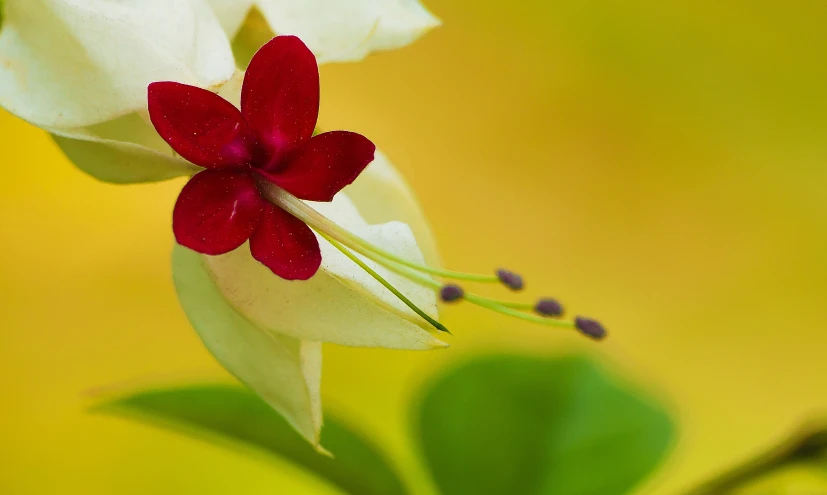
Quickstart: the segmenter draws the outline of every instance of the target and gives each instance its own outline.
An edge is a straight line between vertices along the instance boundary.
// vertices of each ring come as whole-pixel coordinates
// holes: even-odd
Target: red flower
[[[148,85],[149,117],[161,137],[184,158],[206,169],[194,175],[181,191],[173,211],[173,230],[178,243],[203,254],[216,255],[232,251],[249,239],[252,256],[282,278],[306,280],[320,267],[321,255],[316,237],[307,225],[263,198],[256,183],[264,178],[303,200],[330,201],[337,192],[352,182],[374,158],[375,145],[362,135],[346,131],[334,131],[312,136],[319,110],[319,76],[315,58],[301,40],[291,36],[279,36],[264,45],[252,59],[243,81],[240,111],[227,101],[210,91],[174,82],[158,82]]]

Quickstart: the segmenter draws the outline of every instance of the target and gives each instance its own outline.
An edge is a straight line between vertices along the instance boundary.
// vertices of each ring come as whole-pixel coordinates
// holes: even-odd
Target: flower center
[[[465,301],[491,311],[542,325],[574,329],[594,339],[602,339],[606,334],[604,327],[595,320],[579,316],[572,320],[558,319],[564,312],[561,304],[554,299],[544,298],[534,302],[518,302],[495,299],[465,291],[457,282],[462,281],[502,284],[515,292],[524,288],[521,275],[501,268],[492,275],[467,273],[433,267],[410,261],[372,244],[341,227],[290,193],[256,174],[259,189],[265,198],[303,222],[373,277],[416,313],[437,329],[449,333],[447,328],[415,305],[408,298],[356,256],[358,254],[424,287],[437,291],[442,301],[448,303]],[[440,282],[431,277],[437,277],[445,281]]]

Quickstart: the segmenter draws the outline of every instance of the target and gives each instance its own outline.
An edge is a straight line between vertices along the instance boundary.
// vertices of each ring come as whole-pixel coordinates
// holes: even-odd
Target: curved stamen
[[[501,269],[494,277],[434,268],[407,260],[374,245],[339,226],[292,194],[263,178],[259,178],[259,189],[268,200],[305,223],[386,288],[417,314],[440,331],[449,332],[446,327],[428,315],[391,284],[355,255],[361,255],[385,267],[422,286],[432,289],[440,294],[443,301],[454,302],[462,300],[498,313],[542,325],[574,329],[594,339],[602,339],[607,332],[598,321],[578,316],[574,321],[553,319],[563,313],[563,307],[554,299],[544,299],[531,303],[504,301],[466,292],[460,286],[453,284],[443,284],[431,278],[428,274],[446,278],[484,282],[501,282],[514,290],[520,290],[523,285],[521,276]],[[532,314],[525,311],[533,311],[539,314]]]
[[[549,298],[543,298],[536,302],[509,301],[477,295],[476,297],[482,300],[507,308],[525,311],[532,311],[546,317],[556,317],[561,316],[563,312],[563,308],[556,300]],[[443,285],[440,291],[441,298],[445,302],[452,302],[462,299],[465,293],[461,287],[454,284]],[[446,299],[445,295],[446,290],[450,291],[449,297]],[[457,296],[453,295],[460,294]]]
[[[558,320],[546,318],[522,312],[502,304],[498,301],[472,293],[464,292],[463,299],[473,304],[503,314],[543,325],[568,328],[575,328],[575,323],[570,321]],[[439,290],[441,286],[439,283],[429,278],[406,267],[392,264],[384,265],[390,269],[409,279],[427,287]],[[518,306],[522,303],[505,303]]]
[[[293,195],[281,188],[264,179],[259,179],[259,187],[269,200],[289,213],[317,230],[321,230],[327,235],[359,253],[374,259],[375,257],[363,251],[369,251],[388,260],[414,269],[422,272],[445,278],[487,283],[501,283],[500,277],[492,275],[475,274],[435,268],[410,261],[376,246],[353,234],[334,223]]]

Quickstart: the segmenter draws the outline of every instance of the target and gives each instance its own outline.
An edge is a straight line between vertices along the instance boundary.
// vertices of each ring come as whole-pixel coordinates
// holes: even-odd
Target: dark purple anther
[[[503,269],[498,269],[496,273],[497,276],[501,282],[512,290],[517,291],[523,289],[524,285],[522,277],[519,275],[510,271]]]
[[[596,340],[603,339],[606,335],[606,330],[598,321],[588,318],[578,316],[575,319],[575,327],[584,334]]]
[[[464,290],[460,286],[453,284],[447,284],[442,287],[440,291],[440,296],[443,302],[455,302],[463,298],[464,294]]]
[[[563,307],[557,300],[549,298],[539,299],[534,308],[535,312],[543,316],[554,317],[558,317],[562,315],[564,311]]]

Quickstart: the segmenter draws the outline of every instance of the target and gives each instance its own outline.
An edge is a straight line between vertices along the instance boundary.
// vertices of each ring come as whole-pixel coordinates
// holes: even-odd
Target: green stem
[[[824,457],[827,453],[827,429],[808,429],[777,446],[727,471],[689,491],[684,495],[723,495],[759,479],[789,465]]]

